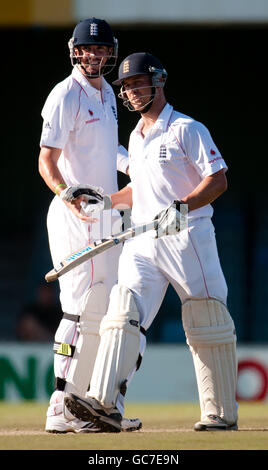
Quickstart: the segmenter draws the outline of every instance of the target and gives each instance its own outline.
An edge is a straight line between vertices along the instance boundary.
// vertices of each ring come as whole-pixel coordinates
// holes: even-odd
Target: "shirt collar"
[[[164,131],[167,130],[168,126],[173,110],[173,106],[168,103],[166,103],[166,104],[162,110],[156,122],[155,123],[154,127],[160,129]]]
[[[72,72],[72,76],[83,88],[88,96],[91,96],[97,93],[98,91],[100,91],[93,87],[83,74],[81,72],[76,65],[73,69]],[[101,90],[106,92],[110,92],[110,86],[102,76],[102,85]]]
[[[166,103],[166,104],[159,115],[152,129],[158,129],[164,131],[166,131],[168,127],[172,113],[173,113],[173,106],[168,103]],[[143,123],[142,118],[138,121],[138,122],[135,129],[136,132],[140,133],[142,128]]]

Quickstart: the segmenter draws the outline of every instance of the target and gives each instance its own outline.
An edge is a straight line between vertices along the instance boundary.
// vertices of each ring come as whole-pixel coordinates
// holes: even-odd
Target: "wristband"
[[[63,183],[64,184],[60,184],[56,185],[56,187],[54,189],[55,194],[58,195],[57,189],[61,187],[62,187],[66,188],[67,186],[67,185]]]

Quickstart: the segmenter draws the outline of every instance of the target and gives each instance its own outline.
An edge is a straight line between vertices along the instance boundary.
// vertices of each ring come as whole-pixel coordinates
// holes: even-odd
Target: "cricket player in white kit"
[[[73,193],[72,188],[89,183],[103,188],[105,192],[112,193],[118,191],[117,178],[117,170],[126,173],[129,163],[126,149],[118,144],[118,131],[116,101],[113,90],[103,77],[114,68],[117,58],[117,40],[113,35],[111,28],[104,20],[89,18],[78,23],[69,44],[70,54],[73,70],[71,75],[55,86],[49,95],[42,110],[43,126],[40,144],[39,171],[49,188],[56,194],[50,205],[47,220],[50,247],[53,263],[56,267],[63,257],[97,239],[121,231],[121,217],[118,211],[113,209],[105,212],[105,217],[89,218],[83,211],[84,197]],[[77,419],[64,409],[64,392],[71,390],[84,396],[89,387],[91,375],[99,342],[99,324],[107,310],[110,290],[117,281],[117,271],[120,247],[78,267],[60,279],[60,294],[63,316],[55,336],[54,354],[55,390],[51,397],[47,413],[46,430],[50,432],[97,432],[102,431],[92,422],[85,423]],[[140,420],[124,420],[126,430],[137,430],[141,425]],[[114,431],[107,426],[105,432]]]
[[[169,283],[173,286],[181,300],[182,308],[182,320],[187,342],[193,357],[201,408],[201,419],[194,426],[195,431],[237,429],[236,379],[237,375],[236,340],[234,324],[227,307],[227,288],[218,255],[212,218],[213,211],[211,203],[227,189],[226,173],[227,167],[207,128],[190,117],[176,111],[166,101],[163,89],[168,74],[158,59],[147,53],[136,53],[127,57],[120,65],[118,79],[114,84],[122,86],[120,96],[130,111],[139,111],[142,117],[130,136],[129,149],[129,170],[131,183],[120,191],[110,195],[112,207],[119,207],[123,203],[132,207],[132,221],[134,225],[150,221],[157,215],[165,219],[169,207],[175,209],[179,228],[176,233],[157,238],[153,232],[147,232],[125,243],[119,262],[118,284],[112,288],[108,311],[102,321],[100,331],[101,339],[89,390],[85,398],[72,392],[65,397],[66,406],[78,417],[85,420],[92,418],[99,426],[108,422],[120,432],[121,428],[121,414],[116,402],[121,387],[129,382],[136,367],[136,362],[145,349],[145,338],[143,332],[150,327],[160,307]],[[187,225],[180,224],[181,210],[186,204],[188,208]]]

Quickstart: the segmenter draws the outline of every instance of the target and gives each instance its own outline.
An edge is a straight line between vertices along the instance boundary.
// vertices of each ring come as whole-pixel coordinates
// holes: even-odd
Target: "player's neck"
[[[100,90],[102,87],[102,76],[95,78],[91,78],[86,76],[86,77],[88,81],[91,85],[93,87],[98,90]]]
[[[100,90],[102,87],[102,76],[97,77],[95,78],[91,78],[87,75],[82,67],[79,67],[80,72],[81,72],[86,79],[90,84],[93,87],[98,90]]]
[[[163,96],[162,98],[155,101],[153,103],[151,107],[147,113],[143,114],[142,115],[143,124],[141,132],[142,132],[143,136],[145,136],[148,131],[154,124],[157,120],[161,112],[166,104],[166,100]]]

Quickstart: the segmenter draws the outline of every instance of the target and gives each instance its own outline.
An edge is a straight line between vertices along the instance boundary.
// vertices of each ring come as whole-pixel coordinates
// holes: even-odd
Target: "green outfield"
[[[199,419],[199,405],[190,403],[127,404],[126,417],[139,417],[143,423],[142,430],[134,433],[104,434],[49,434],[44,431],[46,404],[41,404],[28,402],[16,404],[0,402],[0,450],[116,450],[120,449],[133,450],[137,449],[166,450],[268,450],[268,404],[260,403],[248,404],[242,402],[239,406],[239,431],[217,432],[208,432],[202,433],[193,431],[193,423]]]

